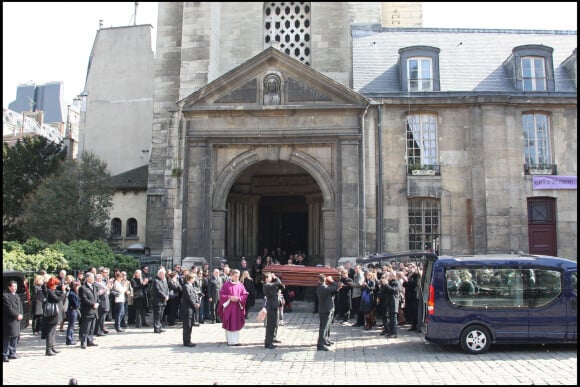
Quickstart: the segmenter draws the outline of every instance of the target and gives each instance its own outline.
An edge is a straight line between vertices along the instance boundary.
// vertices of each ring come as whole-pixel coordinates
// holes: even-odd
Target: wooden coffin
[[[282,282],[285,285],[298,286],[318,286],[319,282],[319,274],[324,274],[327,276],[331,276],[336,281],[339,277],[339,272],[334,268],[318,266],[288,265],[282,265],[276,264],[266,266],[263,270],[263,272],[271,272],[280,277]]]

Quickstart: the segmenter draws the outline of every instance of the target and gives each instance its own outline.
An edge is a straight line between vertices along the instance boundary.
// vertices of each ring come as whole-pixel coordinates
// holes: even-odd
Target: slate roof
[[[354,25],[352,29],[353,45],[353,89],[368,97],[407,95],[401,91],[399,68],[399,49],[412,46],[430,46],[439,48],[440,78],[441,92],[464,92],[477,93],[488,92],[511,93],[515,92],[512,82],[504,66],[504,62],[512,53],[513,48],[523,45],[534,44],[549,46],[554,49],[553,54],[555,85],[555,92],[576,93],[574,82],[562,64],[574,51],[577,45],[577,31],[504,30],[423,28],[387,28],[374,25]]]
[[[113,176],[111,178],[112,183],[116,190],[146,190],[148,181],[148,165],[145,165]]]

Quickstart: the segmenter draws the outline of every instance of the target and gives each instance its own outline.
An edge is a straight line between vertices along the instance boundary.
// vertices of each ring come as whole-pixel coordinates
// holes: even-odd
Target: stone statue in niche
[[[264,95],[263,99],[264,105],[279,105],[281,101],[280,88],[280,80],[278,76],[271,74],[264,79]]]

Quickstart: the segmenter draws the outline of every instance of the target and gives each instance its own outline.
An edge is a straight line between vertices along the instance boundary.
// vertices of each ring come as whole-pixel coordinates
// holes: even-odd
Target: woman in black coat
[[[34,282],[32,288],[31,302],[32,328],[33,335],[40,335],[42,327],[43,308],[42,306],[45,295],[42,287],[44,280],[43,276],[37,274],[34,278]]]
[[[167,318],[167,322],[170,327],[176,325],[178,306],[181,299],[181,295],[182,287],[177,277],[177,273],[174,271],[168,274],[167,282],[169,290],[169,299],[167,302],[166,310]]]
[[[56,333],[57,326],[60,322],[61,313],[60,312],[55,316],[43,316],[43,329],[45,329],[46,335],[46,356],[53,356],[61,351],[55,349]],[[53,303],[62,305],[65,297],[65,293],[56,287],[61,283],[59,279],[55,277],[51,277],[47,283],[47,289],[46,298],[48,303]]]
[[[251,278],[248,271],[244,270],[241,277],[240,281],[244,286],[244,287],[249,294],[246,303],[245,317],[247,320],[249,311],[255,304],[256,298],[256,294],[254,284],[254,279]]]

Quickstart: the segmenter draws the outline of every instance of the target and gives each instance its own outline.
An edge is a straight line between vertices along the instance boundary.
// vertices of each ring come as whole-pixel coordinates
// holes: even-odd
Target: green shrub
[[[25,268],[27,264],[27,256],[24,252],[21,246],[15,242],[14,244],[5,242],[3,244],[3,256],[2,263],[4,271],[13,270],[29,270]],[[10,248],[8,251],[6,248],[7,243]]]
[[[32,271],[37,272],[43,269],[50,273],[63,269],[68,271],[87,270],[92,267],[106,266],[112,269],[116,268],[126,271],[130,278],[138,266],[138,260],[131,256],[115,253],[107,243],[100,241],[75,240],[67,244],[63,242],[57,242],[49,245],[37,239],[30,239],[23,244],[13,241],[3,241],[3,270],[9,270]]]

